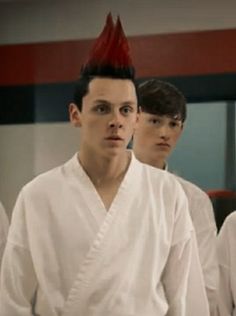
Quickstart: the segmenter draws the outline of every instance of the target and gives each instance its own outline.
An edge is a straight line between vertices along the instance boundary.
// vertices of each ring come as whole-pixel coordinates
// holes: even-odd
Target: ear
[[[69,106],[69,113],[70,121],[73,125],[75,127],[81,127],[81,113],[76,104],[74,103],[70,103]]]
[[[138,125],[140,117],[140,112],[138,112],[137,111],[136,118],[134,126],[134,131],[135,131]]]

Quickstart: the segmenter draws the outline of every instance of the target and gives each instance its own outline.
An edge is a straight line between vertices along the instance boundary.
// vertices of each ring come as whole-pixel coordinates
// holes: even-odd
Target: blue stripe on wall
[[[64,83],[46,84],[23,86],[0,87],[0,124],[22,124],[40,122],[59,122],[68,121],[68,103],[72,100],[74,85],[74,83]],[[166,80],[174,84],[183,92],[186,97],[188,102],[200,102],[224,100],[236,100],[236,74],[220,74],[218,75],[171,77],[160,78],[158,79]],[[142,81],[146,79],[142,78],[137,81]]]

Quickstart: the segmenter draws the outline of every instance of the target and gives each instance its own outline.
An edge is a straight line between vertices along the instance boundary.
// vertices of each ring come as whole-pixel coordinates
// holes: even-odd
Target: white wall
[[[65,122],[63,123],[51,123],[35,124],[35,158],[34,171],[35,175],[39,174],[63,163],[73,156],[79,148],[79,128],[75,128],[69,123]]]
[[[12,125],[0,126],[0,197],[9,215],[15,202],[16,197],[23,184],[27,183],[28,181],[32,179],[34,172],[34,160],[35,156],[34,149],[34,125],[29,124],[27,125]]]
[[[79,148],[79,129],[75,128],[69,123],[59,123],[16,125],[0,125],[0,194],[1,200],[4,205],[10,218],[12,209],[15,203],[15,200],[22,186],[31,180],[37,175],[63,163],[71,157]]]

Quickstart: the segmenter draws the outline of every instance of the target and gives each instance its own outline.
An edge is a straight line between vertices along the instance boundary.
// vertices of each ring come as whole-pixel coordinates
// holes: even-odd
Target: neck
[[[144,155],[140,153],[136,152],[135,151],[135,155],[139,161],[140,160],[143,163],[147,164],[160,169],[165,169],[166,164],[165,160],[155,157],[154,158],[150,157],[146,157],[145,153]]]
[[[141,161],[146,164],[150,165],[159,169],[163,169],[163,170],[165,169],[165,165],[166,165],[165,161],[156,159],[148,159]]]
[[[96,187],[109,182],[120,181],[122,180],[128,168],[130,162],[131,154],[129,151],[125,151],[121,156],[117,157],[108,158],[103,156],[103,159],[98,159],[93,156],[95,155],[88,155],[82,151],[78,153],[78,158],[83,168],[95,186]]]

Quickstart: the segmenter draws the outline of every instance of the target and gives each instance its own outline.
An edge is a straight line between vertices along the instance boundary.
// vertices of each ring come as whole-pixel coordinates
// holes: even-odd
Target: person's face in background
[[[106,157],[117,155],[125,151],[128,143],[132,136],[137,120],[137,99],[135,87],[131,80],[122,79],[98,78],[93,79],[89,84],[88,94],[84,95],[81,112],[74,103],[70,105],[70,118],[72,123],[76,126],[81,127],[81,132],[80,151],[83,151],[93,155],[108,156]]]
[[[183,128],[183,124],[181,120],[169,116],[163,115],[159,115],[146,113],[141,111],[138,122],[133,139],[133,149],[136,156],[139,160],[143,162],[154,166],[160,168],[164,168],[166,161],[171,152],[174,148],[182,132]]]

